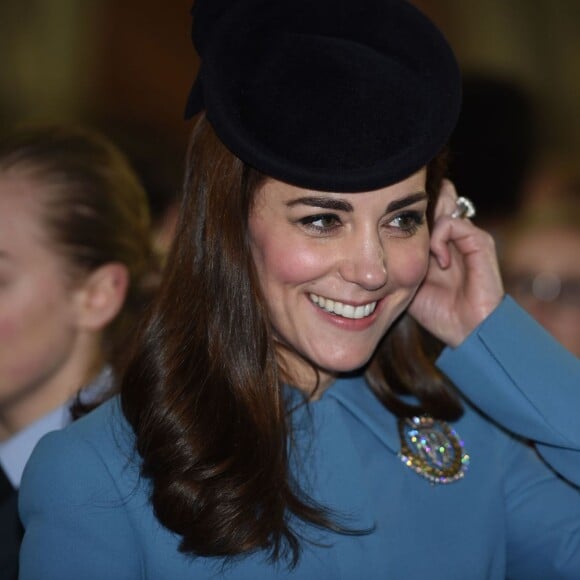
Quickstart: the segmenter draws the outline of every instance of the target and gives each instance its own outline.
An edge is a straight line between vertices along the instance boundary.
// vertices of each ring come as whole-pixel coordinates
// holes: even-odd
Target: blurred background
[[[526,296],[530,311],[550,308],[548,315],[536,316],[543,321],[561,319],[568,327],[561,340],[580,356],[580,142],[580,0],[411,0],[438,24],[455,51],[464,74],[464,102],[460,121],[450,143],[450,174],[461,193],[474,199],[478,208],[477,222],[495,235],[508,280],[517,280],[508,289]],[[100,129],[125,150],[146,187],[159,233],[159,248],[166,248],[172,237],[188,133],[192,124],[183,120],[184,104],[198,65],[190,40],[190,0],[43,0],[0,0],[0,130],[19,124],[40,121],[80,122]],[[537,241],[539,233],[530,227],[555,228],[558,239],[549,240],[542,229],[543,262],[529,243],[520,246],[528,249],[528,261],[515,260],[515,232],[530,230]],[[565,245],[561,230],[568,231]]]
[[[183,147],[190,127],[182,118],[184,102],[196,68],[196,60],[189,41],[189,18],[190,0],[173,0],[167,3],[149,0],[3,0],[0,4],[0,126],[31,120],[79,120],[112,128],[125,126],[150,131]],[[506,83],[504,92],[521,91],[522,108],[515,102],[513,116],[530,114],[538,125],[521,138],[540,144],[542,156],[558,157],[562,163],[575,164],[580,156],[580,1],[571,0],[413,0],[439,25],[450,41],[466,74]],[[490,90],[490,99],[496,98],[503,87],[485,87],[481,90]],[[510,112],[506,118],[498,118],[497,129],[514,119]],[[473,103],[478,115],[485,105]],[[510,95],[516,102],[519,95]]]

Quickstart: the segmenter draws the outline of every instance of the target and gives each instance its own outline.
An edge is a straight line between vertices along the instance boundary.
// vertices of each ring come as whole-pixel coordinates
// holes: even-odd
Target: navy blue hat
[[[357,192],[380,188],[402,180],[428,163],[445,145],[455,125],[460,107],[461,80],[455,57],[439,30],[417,9],[404,0],[197,0],[193,9],[192,39],[201,59],[200,70],[189,97],[186,112],[188,118],[203,109],[219,138],[239,158],[268,176],[305,188],[341,192]]]

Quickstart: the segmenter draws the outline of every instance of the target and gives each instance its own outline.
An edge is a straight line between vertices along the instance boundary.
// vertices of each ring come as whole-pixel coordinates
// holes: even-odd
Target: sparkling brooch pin
[[[418,474],[435,484],[442,484],[451,483],[462,478],[467,470],[470,459],[464,448],[464,443],[455,430],[446,423],[428,416],[407,418],[399,418],[398,425],[401,447],[399,457],[406,465]]]

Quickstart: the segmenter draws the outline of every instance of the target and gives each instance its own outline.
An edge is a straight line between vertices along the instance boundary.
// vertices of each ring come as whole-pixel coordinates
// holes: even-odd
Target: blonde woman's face
[[[0,416],[13,405],[47,387],[69,362],[78,334],[75,322],[75,295],[66,276],[63,260],[52,248],[41,225],[39,201],[33,190],[39,187],[18,175],[0,174]]]
[[[252,253],[278,341],[294,348],[329,380],[338,373],[357,369],[367,362],[390,325],[407,307],[426,274],[429,257],[429,232],[425,217],[428,202],[425,190],[426,171],[422,170],[403,181],[376,191],[350,194],[324,193],[303,189],[273,180],[267,180],[258,192],[249,223]],[[301,369],[301,357],[288,360],[294,376],[305,376],[305,368]]]

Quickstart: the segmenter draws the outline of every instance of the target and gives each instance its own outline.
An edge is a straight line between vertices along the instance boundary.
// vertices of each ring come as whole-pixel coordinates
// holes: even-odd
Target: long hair
[[[32,183],[39,203],[41,220],[51,247],[64,258],[67,275],[71,285],[105,263],[118,262],[127,268],[130,280],[125,301],[119,313],[103,332],[102,347],[105,360],[117,367],[144,307],[149,302],[159,278],[158,266],[153,249],[147,198],[137,177],[121,151],[108,140],[97,132],[84,128],[60,125],[43,125],[17,128],[3,135],[0,141],[0,172],[15,175]]]
[[[264,177],[225,149],[202,114],[194,127],[189,153],[180,220],[157,300],[124,377],[121,394],[123,411],[135,432],[137,449],[142,459],[142,474],[152,482],[152,503],[159,522],[182,537],[180,550],[199,556],[235,556],[259,549],[266,550],[273,561],[289,556],[291,566],[299,559],[301,537],[291,525],[290,515],[310,524],[344,533],[351,533],[335,523],[330,513],[308,498],[293,479],[288,466],[288,441],[292,441],[291,419],[280,388],[284,377],[278,364],[268,309],[261,292],[248,240],[248,220],[255,192]],[[393,376],[400,377],[400,388],[408,378],[394,366]],[[421,350],[415,343],[404,356],[414,356]],[[378,388],[389,388],[384,376]],[[420,368],[432,370],[427,362]]]

